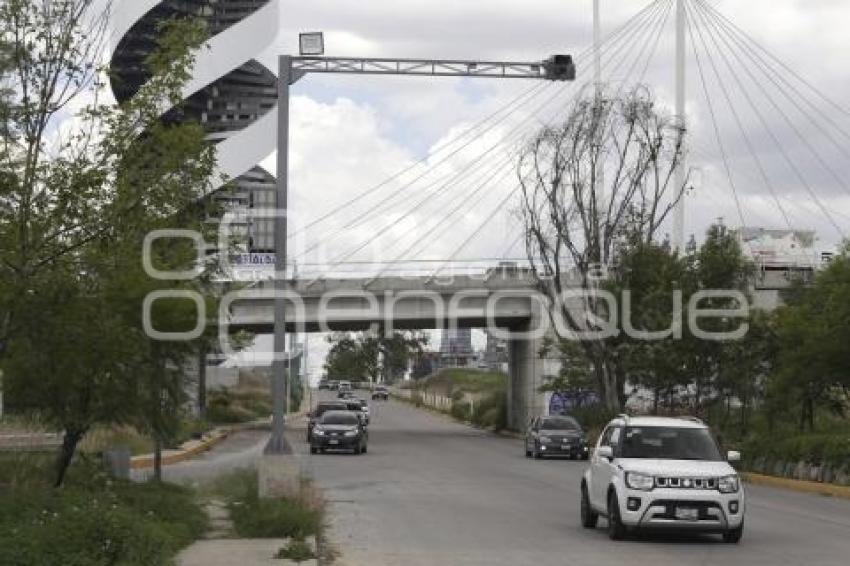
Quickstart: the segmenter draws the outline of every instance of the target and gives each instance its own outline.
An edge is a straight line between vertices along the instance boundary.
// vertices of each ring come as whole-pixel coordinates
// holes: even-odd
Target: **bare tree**
[[[597,384],[607,406],[618,410],[623,404],[623,373],[606,339],[585,336],[599,329],[599,318],[607,315],[606,304],[595,296],[602,278],[615,258],[618,245],[627,238],[649,242],[656,238],[664,221],[683,195],[687,185],[676,186],[674,172],[682,166],[686,133],[684,127],[671,117],[659,111],[650,92],[644,88],[638,88],[626,95],[607,96],[604,92],[580,96],[563,125],[543,128],[530,143],[520,158],[518,172],[522,195],[521,214],[525,225],[527,254],[544,290],[563,321],[568,325],[569,335],[560,338],[578,338],[593,364]],[[565,291],[578,286],[584,291],[577,304],[563,300]]]

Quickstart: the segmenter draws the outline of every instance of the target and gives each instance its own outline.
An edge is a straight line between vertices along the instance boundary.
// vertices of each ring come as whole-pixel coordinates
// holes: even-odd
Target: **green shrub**
[[[65,566],[93,566],[119,564],[129,566],[144,566],[169,563],[178,551],[200,537],[207,525],[206,515],[194,500],[194,494],[186,488],[158,483],[140,484],[111,480],[93,463],[84,459],[72,466],[65,487],[60,490],[49,489],[46,483],[19,485],[14,489],[0,488],[0,565],[61,564]]]
[[[132,427],[98,427],[88,433],[80,444],[79,450],[86,453],[95,454],[116,446],[126,446],[133,455],[149,453],[153,451],[154,443],[150,438],[140,433]]]
[[[252,470],[241,470],[218,481],[212,488],[217,493],[228,501],[228,506],[237,536],[248,538],[302,538],[317,534],[321,525],[322,515],[320,510],[311,507],[304,502],[282,498],[259,498],[257,474]]]
[[[0,497],[7,490],[15,490],[33,486],[42,487],[51,483],[55,470],[55,455],[51,453],[19,452],[0,452]],[[0,506],[0,516],[4,510]]]
[[[775,462],[797,462],[802,461],[813,464],[837,466],[837,467],[850,465],[850,435],[842,434],[808,434],[778,438],[773,437],[768,439],[761,436],[756,436],[742,443],[741,448],[746,463],[751,463],[757,459],[765,459]]]
[[[471,416],[471,406],[469,403],[456,401],[452,403],[450,414],[454,418],[464,421],[469,421]]]
[[[486,393],[494,391],[503,391],[507,389],[508,377],[505,373],[483,370],[460,368],[450,368],[441,370],[429,377],[418,381],[415,386],[418,389],[431,391],[442,395],[453,396],[456,392],[481,393]]]
[[[213,422],[223,424],[231,424],[247,422],[268,417],[272,412],[272,406],[269,391],[251,388],[230,390],[224,389],[219,389],[211,391],[208,398],[207,411],[207,419]]]
[[[478,426],[489,428],[499,431],[507,428],[507,395],[505,391],[496,391],[481,399],[475,406],[472,416],[472,422]]]
[[[294,539],[285,547],[280,549],[275,556],[276,559],[287,559],[296,562],[300,562],[317,558],[309,544],[308,544],[302,539]]]
[[[308,508],[299,502],[292,500],[280,498],[259,499],[255,496],[231,503],[229,507],[236,532],[240,537],[249,538],[274,538],[303,537],[316,534],[319,530],[321,517],[319,512]]]

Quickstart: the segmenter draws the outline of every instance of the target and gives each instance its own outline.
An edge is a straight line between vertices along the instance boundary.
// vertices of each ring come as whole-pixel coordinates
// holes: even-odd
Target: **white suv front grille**
[[[701,478],[679,477],[655,477],[655,487],[660,488],[692,489],[703,490],[712,490],[717,489],[718,483],[717,478]]]

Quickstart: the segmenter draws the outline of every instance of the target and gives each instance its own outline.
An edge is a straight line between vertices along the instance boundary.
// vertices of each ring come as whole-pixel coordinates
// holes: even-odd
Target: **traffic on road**
[[[357,436],[344,437],[348,450],[325,450],[325,456],[311,456],[319,441],[303,443],[298,424],[290,433],[296,450],[305,455],[310,473],[329,501],[329,540],[340,548],[341,565],[487,565],[564,564],[589,566],[627,564],[660,566],[686,564],[839,566],[850,553],[850,501],[752,485],[744,486],[734,469],[738,453],[723,454],[706,426],[695,419],[618,417],[610,422],[594,445],[590,446],[578,420],[532,421],[525,437],[493,434],[393,399],[371,405],[371,423],[365,427],[369,458],[352,458],[345,452],[357,452]],[[541,442],[541,436],[568,437],[569,443],[557,439],[558,447],[571,446],[558,457],[531,459],[520,454],[519,443],[530,451],[552,443]],[[316,410],[337,402],[331,393],[322,392]],[[349,411],[346,427],[358,429],[356,411]],[[323,415],[340,415],[335,409]]]

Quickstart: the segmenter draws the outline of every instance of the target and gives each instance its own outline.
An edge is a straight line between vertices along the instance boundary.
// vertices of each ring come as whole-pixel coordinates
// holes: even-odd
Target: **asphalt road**
[[[446,565],[518,566],[542,564],[602,566],[607,565],[745,565],[834,566],[850,564],[850,501],[747,485],[749,500],[744,538],[739,545],[724,544],[715,536],[651,536],[613,543],[606,536],[603,519],[595,531],[582,530],[579,523],[579,484],[585,462],[563,460],[526,460],[520,440],[495,436],[398,402],[373,402],[368,455],[337,454],[309,456],[302,426],[291,433],[292,441],[329,501],[331,520],[330,538],[341,554],[339,563],[347,566]]]
[[[716,565],[729,566],[834,566],[850,564],[850,501],[757,486],[747,486],[748,504],[745,535],[740,545],[726,545],[714,536],[650,536],[615,543],[607,540],[604,518],[593,532],[579,526],[579,484],[586,463],[566,460],[526,460],[521,441],[492,435],[399,402],[373,402],[368,454],[357,456],[346,454],[309,455],[303,421],[292,423],[289,438],[329,502],[330,541],[339,549],[339,566],[479,566],[563,565],[568,566]],[[269,433],[251,430],[233,435],[212,451],[190,461],[165,467],[166,480],[200,483],[237,468],[256,465]]]

